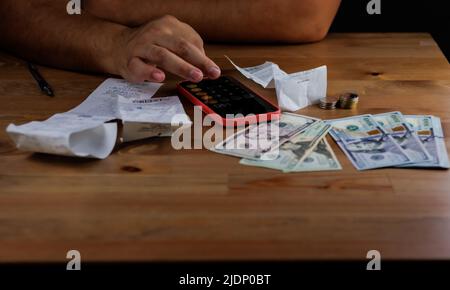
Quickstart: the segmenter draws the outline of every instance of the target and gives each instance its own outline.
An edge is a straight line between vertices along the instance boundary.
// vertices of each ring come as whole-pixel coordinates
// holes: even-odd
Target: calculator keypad
[[[198,99],[222,117],[226,117],[227,114],[241,114],[245,116],[251,114],[262,114],[278,110],[269,103],[235,80],[225,76],[223,76],[216,80],[204,80],[199,83],[193,83],[185,82],[182,85],[189,93]]]

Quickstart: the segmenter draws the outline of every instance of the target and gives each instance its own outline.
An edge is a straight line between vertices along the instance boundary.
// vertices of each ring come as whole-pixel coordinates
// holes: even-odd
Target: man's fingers
[[[154,66],[150,65],[146,63],[141,59],[137,57],[133,57],[128,64],[128,69],[127,80],[133,82],[138,83],[146,81],[156,82],[160,82],[164,81],[165,77],[164,72]]]
[[[195,82],[200,82],[204,76],[201,70],[187,62],[167,49],[156,45],[149,45],[151,46],[141,48],[144,50],[140,53],[142,57],[150,62],[155,64],[159,67],[165,70],[181,77],[188,80]]]
[[[210,59],[204,54],[204,52],[195,45],[183,38],[170,36],[166,35],[156,40],[156,44],[160,46],[164,47],[171,51],[184,60],[198,68],[201,69],[204,75],[212,79],[215,79],[219,77],[221,73],[219,67]]]
[[[155,81],[161,81],[165,78],[161,70],[157,70],[155,66],[194,82],[200,82],[205,76],[214,79],[219,77],[221,73],[219,67],[210,59],[205,54],[201,37],[189,26],[179,21],[172,16],[165,16],[133,31],[129,46],[132,59],[128,64],[125,73],[130,80],[138,82],[146,80]]]

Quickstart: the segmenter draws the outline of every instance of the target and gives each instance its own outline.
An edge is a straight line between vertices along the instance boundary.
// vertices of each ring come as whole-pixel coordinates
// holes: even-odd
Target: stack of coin
[[[359,98],[358,94],[354,93],[345,93],[339,97],[339,107],[343,109],[352,109],[356,108],[359,100]]]
[[[319,106],[321,109],[328,110],[332,110],[336,109],[339,99],[339,97],[332,96],[328,96],[330,97],[327,97],[320,99],[320,102]]]

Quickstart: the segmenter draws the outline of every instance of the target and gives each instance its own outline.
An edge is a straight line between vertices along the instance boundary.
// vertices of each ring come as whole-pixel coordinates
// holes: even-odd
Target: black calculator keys
[[[230,98],[232,101],[238,101],[242,100],[242,97],[238,95],[231,95]]]
[[[189,94],[199,100],[204,104],[209,107],[215,112],[224,118],[230,114],[234,115],[239,114],[245,115],[252,114],[261,114],[278,111],[278,109],[235,80],[225,76],[223,76],[216,80],[205,79],[199,83],[184,82],[181,85]]]

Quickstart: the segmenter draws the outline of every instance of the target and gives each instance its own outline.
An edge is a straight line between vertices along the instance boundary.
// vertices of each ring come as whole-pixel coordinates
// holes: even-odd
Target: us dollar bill
[[[326,135],[330,131],[330,126],[322,121],[319,121],[310,126],[303,132],[293,137],[283,144],[276,152],[272,151],[265,154],[270,156],[262,156],[265,157],[258,160],[242,159],[240,163],[246,165],[258,166],[281,170],[287,172],[292,170],[308,156],[314,149],[317,145]]]
[[[405,167],[431,167],[448,169],[450,166],[442,128],[440,118],[429,115],[406,115],[405,118],[409,127],[416,133],[431,156],[431,161],[414,163],[403,166]]]
[[[289,169],[287,172],[298,172],[321,171],[333,171],[342,169],[341,165],[336,157],[334,152],[325,137],[317,145],[311,153],[301,162],[297,163],[295,167]]]
[[[413,162],[406,152],[401,147],[376,121],[371,115],[362,115],[347,118],[331,120],[326,121],[332,126],[330,133],[340,147],[355,167],[359,170],[363,170],[403,165]]]
[[[289,166],[290,162],[286,159],[290,158],[286,156],[285,151],[286,149],[280,149],[280,154],[277,159],[270,161],[259,160],[241,159],[240,164],[251,166],[262,167],[279,170],[286,172],[302,172],[325,171],[341,170],[342,168],[326,138],[324,138],[314,147],[313,151],[306,155],[302,162],[296,163],[294,167]],[[292,157],[294,155],[288,154]]]
[[[253,159],[275,158],[274,154],[266,154],[269,152],[274,152],[283,144],[293,137],[299,134],[315,123],[321,121],[318,119],[302,115],[287,113],[282,113],[279,119],[268,123],[262,123],[251,125],[240,131],[214,146],[211,150],[215,152],[244,158]]]
[[[381,114],[373,115],[373,117],[384,130],[394,138],[401,147],[414,163],[428,162],[432,160],[431,156],[425,147],[422,143],[415,131],[408,125],[406,120],[400,112],[390,112]]]

